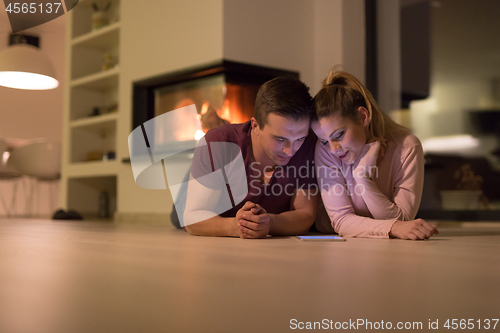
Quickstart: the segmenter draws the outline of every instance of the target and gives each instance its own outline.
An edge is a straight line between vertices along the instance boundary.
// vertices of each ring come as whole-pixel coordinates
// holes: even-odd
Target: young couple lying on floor
[[[303,235],[312,228],[323,233],[336,233],[345,237],[395,238],[415,240],[426,239],[438,233],[436,227],[421,219],[415,219],[422,195],[424,168],[423,150],[419,140],[405,128],[395,123],[381,111],[368,90],[353,75],[333,68],[324,81],[322,88],[313,99],[306,84],[294,78],[276,78],[262,85],[256,97],[254,116],[250,121],[240,124],[227,124],[210,130],[200,141],[195,151],[188,186],[182,226],[192,235],[227,236],[246,238],[264,238],[270,235]]]

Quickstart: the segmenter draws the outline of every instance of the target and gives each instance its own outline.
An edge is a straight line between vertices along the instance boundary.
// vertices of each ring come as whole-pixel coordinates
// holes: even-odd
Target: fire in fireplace
[[[299,73],[278,69],[223,60],[211,64],[174,72],[140,81],[134,83],[133,94],[133,129],[151,119],[170,111],[194,104],[197,110],[200,122],[184,118],[181,113],[179,117],[173,117],[167,128],[163,125],[161,130],[155,130],[154,137],[156,147],[177,142],[182,143],[200,139],[209,129],[217,127],[227,123],[239,123],[247,121],[252,117],[256,95],[259,88],[263,83],[277,76],[286,75],[297,77]]]

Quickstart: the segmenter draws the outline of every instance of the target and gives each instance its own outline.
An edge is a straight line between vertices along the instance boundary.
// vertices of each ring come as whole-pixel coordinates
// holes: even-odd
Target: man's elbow
[[[197,228],[192,226],[194,225],[187,225],[184,227],[187,232],[191,235],[195,235],[195,229]]]
[[[311,214],[307,214],[303,219],[302,227],[300,228],[299,229],[297,235],[302,235],[308,232],[314,223],[316,218],[316,214],[314,213],[309,213]]]
[[[185,230],[190,234],[193,235],[200,235],[200,227],[199,222],[203,222],[203,218],[204,216],[199,214],[199,211],[193,211],[195,210],[188,211],[186,210],[184,217]]]

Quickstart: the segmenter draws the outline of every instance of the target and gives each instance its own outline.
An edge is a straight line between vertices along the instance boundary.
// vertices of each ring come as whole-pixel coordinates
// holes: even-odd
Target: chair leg
[[[48,183],[49,195],[49,214],[51,214],[55,211],[55,207],[54,202],[55,200],[54,195],[55,197],[54,190],[54,186],[55,182],[50,182]]]
[[[17,193],[18,183],[21,179],[17,179],[13,178],[15,179],[11,179],[13,185],[12,190],[12,195],[10,200],[10,204],[7,202],[4,196],[2,191],[0,191],[0,201],[1,201],[7,217],[9,218],[13,216],[15,216],[16,207]]]
[[[29,179],[28,181],[29,193],[26,199],[26,209],[28,217],[31,217],[33,213],[33,209],[35,198],[36,184],[36,180],[33,179],[29,185],[30,181]]]
[[[10,205],[10,212],[12,216],[15,216],[17,210],[16,208],[17,194],[17,190],[20,179],[16,179],[18,180],[15,180],[14,185],[13,192]]]
[[[36,184],[35,189],[35,208],[36,206],[34,216],[37,217],[41,214],[41,191],[40,184],[37,179],[36,181],[35,179]]]
[[[23,216],[28,216],[29,214],[29,198],[31,194],[30,187],[30,178],[28,177],[23,177],[23,189],[25,201],[24,212]]]
[[[5,201],[3,194],[3,193],[0,189],[0,198],[2,202],[2,204],[6,213],[6,216],[9,217],[10,217],[10,213],[9,208]]]

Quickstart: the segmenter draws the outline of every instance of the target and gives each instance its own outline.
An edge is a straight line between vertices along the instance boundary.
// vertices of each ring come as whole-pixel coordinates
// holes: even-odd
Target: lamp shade
[[[43,90],[56,88],[60,83],[55,79],[55,71],[49,59],[36,47],[26,44],[15,44],[0,52],[0,85],[12,88],[34,90]]]

